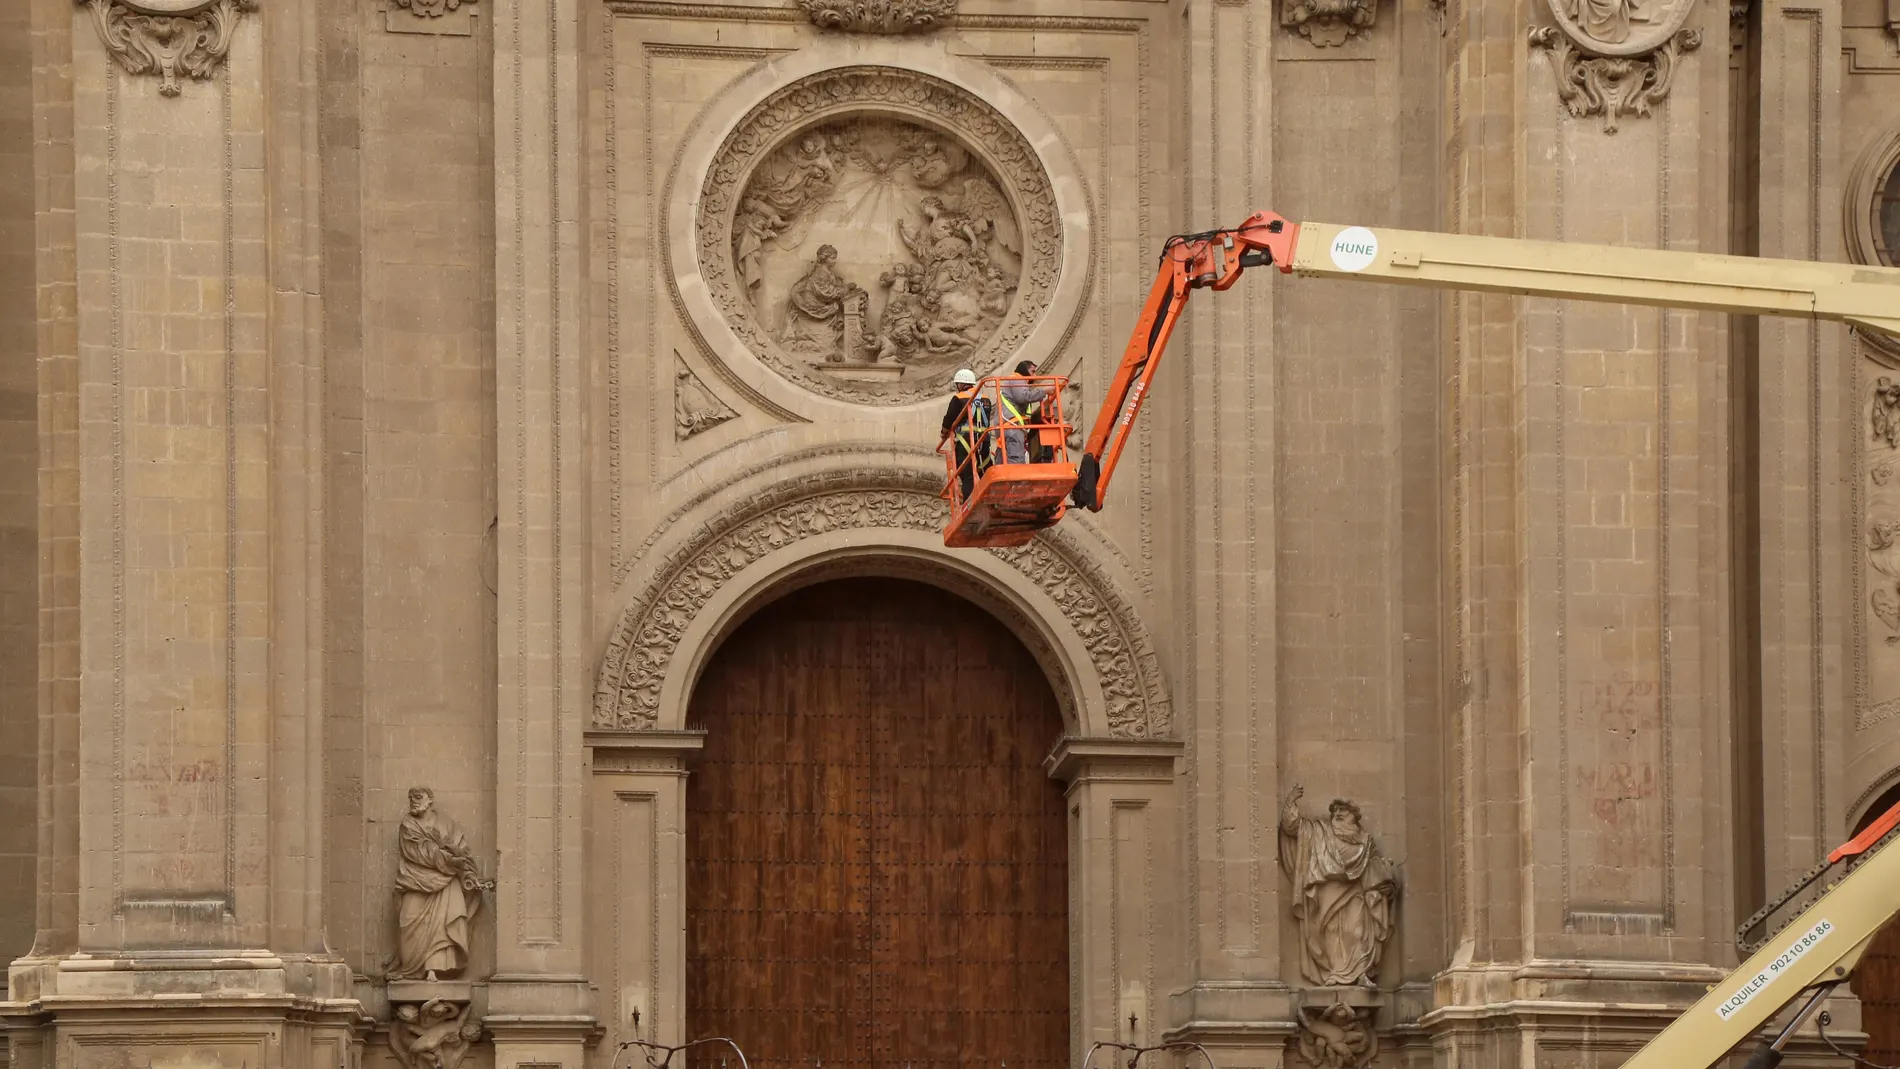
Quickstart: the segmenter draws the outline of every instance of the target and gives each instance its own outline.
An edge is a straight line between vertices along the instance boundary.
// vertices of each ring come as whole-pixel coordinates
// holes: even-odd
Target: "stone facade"
[[[984,605],[1044,666],[1066,724],[1047,761],[1072,805],[1073,1057],[1097,1040],[1202,1042],[1220,1066],[1611,1066],[1736,962],[1734,924],[1843,837],[1900,772],[1900,349],[1814,324],[1257,277],[1194,304],[1107,505],[1012,551],[945,551],[935,426],[951,369],[1035,359],[1097,404],[1167,234],[1235,223],[1260,207],[1298,218],[1545,239],[1892,263],[1900,246],[1900,7],[1892,0],[797,0],[20,0],[0,20],[0,620],[0,947],[13,961],[1,1014],[14,1067],[606,1066],[631,1033],[684,1039],[684,760],[702,743],[684,719],[695,680],[736,620],[784,581],[863,573],[921,578]],[[1316,932],[1301,903],[1345,901],[1352,928]],[[404,822],[420,783],[441,816]],[[1320,803],[1282,811],[1296,780]]]

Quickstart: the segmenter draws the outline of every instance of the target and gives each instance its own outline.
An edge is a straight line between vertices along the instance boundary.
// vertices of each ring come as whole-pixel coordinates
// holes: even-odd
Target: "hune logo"
[[[1378,253],[1378,240],[1375,234],[1367,228],[1355,226],[1342,230],[1334,239],[1329,250],[1332,261],[1338,269],[1350,272],[1362,271],[1373,263]]]

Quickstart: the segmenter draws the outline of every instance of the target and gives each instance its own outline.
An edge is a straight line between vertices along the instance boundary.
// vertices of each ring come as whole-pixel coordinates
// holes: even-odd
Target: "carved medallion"
[[[1061,266],[1062,229],[1048,177],[1029,142],[988,104],[939,79],[887,67],[834,69],[794,83],[752,109],[721,147],[703,185],[697,222],[699,267],[710,294],[737,335],[770,367],[815,393],[861,404],[909,405],[944,393],[953,370],[966,366],[989,370],[1005,363],[1047,309]]]
[[[256,10],[256,0],[76,0],[91,10],[95,25],[108,52],[130,75],[158,75],[161,95],[176,96],[181,92],[180,76],[201,80],[209,78],[224,62],[241,13]]]
[[[1693,10],[1692,0],[1548,0],[1548,7],[1558,27],[1583,51],[1602,57],[1636,57],[1661,49],[1677,35]]]

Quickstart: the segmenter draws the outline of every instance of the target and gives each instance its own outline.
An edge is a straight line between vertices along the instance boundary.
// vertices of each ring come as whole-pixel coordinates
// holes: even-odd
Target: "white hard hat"
[[[965,368],[955,372],[953,376],[953,383],[960,385],[973,385],[977,382],[977,378],[973,370]]]

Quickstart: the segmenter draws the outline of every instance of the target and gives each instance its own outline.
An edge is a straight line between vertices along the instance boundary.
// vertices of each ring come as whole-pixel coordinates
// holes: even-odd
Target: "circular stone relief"
[[[1548,0],[1549,7],[1556,22],[1577,45],[1597,55],[1609,57],[1626,57],[1642,55],[1660,48],[1682,28],[1693,9],[1693,0]]]
[[[1029,141],[988,104],[936,77],[889,68],[848,66],[805,78],[772,95],[743,118],[717,152],[700,195],[696,253],[710,295],[738,337],[771,368],[814,393],[860,404],[905,405],[941,395],[957,367],[993,370],[1021,345],[1048,307],[1062,264],[1062,227],[1049,179]]]

